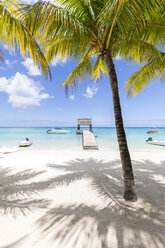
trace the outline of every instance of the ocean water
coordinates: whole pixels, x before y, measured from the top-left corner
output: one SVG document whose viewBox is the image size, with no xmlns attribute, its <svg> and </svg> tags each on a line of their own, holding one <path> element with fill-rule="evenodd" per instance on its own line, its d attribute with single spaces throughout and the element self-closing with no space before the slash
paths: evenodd
<svg viewBox="0 0 165 248">
<path fill-rule="evenodd" d="M 0 128 L 0 147 L 5 146 L 16 146 L 27 137 L 33 142 L 32 146 L 24 149 L 69 149 L 82 150 L 82 135 L 76 135 L 76 128 L 73 127 L 69 128 L 62 128 L 71 132 L 67 134 L 48 134 L 46 131 L 51 128 L 48 127 L 46 128 Z M 165 147 L 150 145 L 145 142 L 148 137 L 159 140 L 165 140 L 165 128 L 154 129 L 163 132 L 159 134 L 146 134 L 151 128 L 125 128 L 128 144 L 130 151 L 165 151 Z M 94 132 L 97 136 L 96 139 L 100 150 L 106 150 L 117 151 L 118 147 L 116 135 L 116 129 L 111 127 L 96 127 L 98 128 L 93 128 Z"/>
</svg>

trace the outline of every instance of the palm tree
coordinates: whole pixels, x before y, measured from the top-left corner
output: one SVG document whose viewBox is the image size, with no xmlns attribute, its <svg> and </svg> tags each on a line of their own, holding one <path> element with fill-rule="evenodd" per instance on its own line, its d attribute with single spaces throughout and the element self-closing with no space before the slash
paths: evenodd
<svg viewBox="0 0 165 248">
<path fill-rule="evenodd" d="M 51 73 L 47 62 L 42 51 L 37 43 L 27 28 L 23 23 L 21 19 L 19 18 L 20 14 L 23 10 L 20 5 L 19 5 L 17 0 L 0 0 L 0 42 L 1 42 L 3 46 L 4 44 L 14 49 L 16 48 L 20 50 L 21 54 L 26 55 L 30 55 L 30 56 L 33 60 L 35 64 L 39 64 L 43 74 L 46 76 L 50 75 L 51 78 Z M 2 58 L 2 54 L 0 54 L 0 58 Z"/>
<path fill-rule="evenodd" d="M 127 55 L 127 44 L 130 43 L 130 33 L 132 37 L 131 43 L 136 45 L 135 32 L 139 36 L 146 25 L 146 21 L 153 12 L 151 4 L 153 2 L 155 10 L 159 9 L 161 1 L 157 0 L 145 1 L 138 0 L 134 1 L 120 0 L 58 0 L 52 4 L 48 2 L 39 2 L 31 6 L 26 6 L 24 9 L 25 13 L 24 20 L 31 33 L 41 41 L 46 51 L 46 58 L 50 63 L 56 57 L 75 59 L 80 59 L 76 67 L 63 84 L 67 92 L 69 87 L 74 88 L 78 82 L 86 77 L 98 79 L 103 74 L 108 75 L 110 80 L 110 84 L 112 92 L 116 129 L 122 165 L 124 181 L 124 199 L 132 201 L 138 199 L 134 190 L 134 176 L 124 128 L 119 95 L 117 77 L 113 59 L 125 49 Z M 133 44 L 132 53 L 127 56 L 131 61 L 136 54 Z M 142 57 L 148 51 L 146 47 Z M 137 58 L 140 56 L 137 50 Z M 145 13 L 142 9 L 145 8 Z"/>
</svg>

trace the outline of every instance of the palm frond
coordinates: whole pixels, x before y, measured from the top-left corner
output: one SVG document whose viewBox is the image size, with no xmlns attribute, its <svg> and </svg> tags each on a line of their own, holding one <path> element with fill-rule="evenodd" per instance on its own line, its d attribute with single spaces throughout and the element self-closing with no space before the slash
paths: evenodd
<svg viewBox="0 0 165 248">
<path fill-rule="evenodd" d="M 116 33 L 123 37 L 130 36 L 132 31 L 136 34 L 136 38 L 139 34 L 142 34 L 147 25 L 148 21 L 149 23 L 157 11 L 157 14 L 160 10 L 160 8 L 162 1 L 163 0 L 148 0 L 144 1 L 138 0 L 134 1 L 120 0 L 108 0 L 105 6 L 100 13 L 98 17 L 98 23 L 104 27 L 105 27 L 104 37 L 104 41 L 106 44 L 106 48 L 110 48 L 110 40 L 113 39 L 113 35 L 115 38 L 116 34 Z"/>
<path fill-rule="evenodd" d="M 55 35 L 60 33 L 63 35 L 69 35 L 69 33 L 74 31 L 77 35 L 79 37 L 83 35 L 90 35 L 90 24 L 87 25 L 87 22 L 83 21 L 83 13 L 81 13 L 80 12 L 80 6 L 79 4 L 79 8 L 75 6 L 75 7 L 74 11 L 70 12 L 69 12 L 66 4 L 65 8 L 61 7 L 64 4 L 62 0 L 59 7 L 59 3 L 61 1 L 54 1 L 54 3 L 53 4 L 49 2 L 38 2 L 31 6 L 27 4 L 24 8 L 24 14 L 20 17 L 23 18 L 25 22 L 26 20 L 26 24 L 31 32 L 35 35 L 39 30 L 41 34 L 42 32 L 42 39 L 45 38 L 51 40 Z M 78 17 L 81 14 L 81 18 Z M 75 11 L 78 10 L 77 12 Z"/>
<path fill-rule="evenodd" d="M 142 40 L 128 40 L 126 39 L 122 40 L 122 39 L 115 42 L 112 47 L 112 53 L 113 57 L 116 57 L 118 54 L 121 58 L 122 57 L 127 61 L 131 62 L 144 63 L 148 62 L 154 59 L 162 56 L 162 54 L 156 47 L 149 43 Z"/>
<path fill-rule="evenodd" d="M 159 46 L 160 49 L 163 49 L 163 47 L 165 44 L 165 24 L 164 26 L 165 20 L 165 2 L 163 1 L 161 5 L 157 8 L 153 7 L 153 10 L 146 14 L 145 15 L 146 21 L 145 19 L 145 24 L 143 27 L 139 27 L 138 22 L 137 25 L 137 29 L 131 28 L 128 33 L 130 38 L 131 39 L 142 40 L 152 44 L 152 45 Z M 147 11 L 148 9 L 150 10 L 148 6 L 147 7 Z M 153 11 L 154 9 L 154 13 Z"/>
<path fill-rule="evenodd" d="M 91 72 L 91 77 L 94 78 L 95 82 L 103 75 L 101 74 L 105 75 L 108 75 L 107 68 L 104 60 L 102 60 L 100 56 L 98 56 L 94 65 Z"/>
<path fill-rule="evenodd" d="M 131 75 L 127 82 L 126 83 L 125 87 L 128 92 L 129 95 L 133 96 L 140 92 L 151 83 L 156 80 L 165 79 L 165 54 L 162 54 L 162 56 L 154 59 L 145 65 L 137 71 Z"/>
<path fill-rule="evenodd" d="M 129 1 L 129 5 L 127 0 L 108 0 L 105 6 L 100 13 L 98 17 L 98 21 L 100 25 L 101 25 L 105 28 L 104 37 L 104 41 L 106 44 L 106 48 L 108 48 L 110 44 L 110 40 L 112 36 L 113 33 L 116 34 L 116 28 L 118 33 L 125 36 L 130 28 L 134 24 L 137 19 L 137 14 L 141 9 L 137 1 L 134 1 L 136 5 L 132 6 L 131 1 Z M 135 24 L 134 28 L 136 28 Z M 142 20 L 144 19 L 143 17 Z"/>
<path fill-rule="evenodd" d="M 157 45 L 163 48 L 163 47 L 165 44 L 165 3 L 163 0 L 162 6 L 161 4 L 160 8 L 155 14 L 151 20 L 147 25 L 147 29 L 145 33 L 148 34 L 148 41 L 153 44 Z"/>
<path fill-rule="evenodd" d="M 58 35 L 60 36 L 56 36 L 56 38 L 50 41 L 45 41 L 45 45 L 44 46 L 46 51 L 45 55 L 47 59 L 48 62 L 51 62 L 55 57 L 59 57 L 63 59 L 68 58 L 66 59 L 80 58 L 80 57 L 86 50 L 86 48 L 89 43 L 87 43 L 85 39 L 80 40 L 76 37 L 72 36 L 64 36 Z"/>
<path fill-rule="evenodd" d="M 60 4 L 63 8 L 67 9 L 69 13 L 70 13 L 83 23 L 85 24 L 83 25 L 90 27 L 88 28 L 92 28 L 96 29 L 96 28 L 93 24 L 93 20 L 97 19 L 96 18 L 94 8 L 93 10 L 94 5 L 92 3 L 94 2 L 90 0 L 78 0 L 80 1 L 74 0 L 58 0 L 54 2 L 56 2 Z"/>
<path fill-rule="evenodd" d="M 90 76 L 92 68 L 93 60 L 90 55 L 90 50 L 91 49 L 87 50 L 83 57 L 81 59 L 78 64 L 69 76 L 62 85 L 63 86 L 66 88 L 66 92 L 68 89 L 69 86 L 72 90 L 76 86 L 77 82 L 81 82 L 81 81 L 86 79 L 84 78 Z"/>
<path fill-rule="evenodd" d="M 30 56 L 33 60 L 36 65 L 38 63 L 44 75 L 48 76 L 48 74 L 49 74 L 51 78 L 51 74 L 49 66 L 46 60 L 42 51 L 37 43 L 27 28 L 22 21 L 18 18 L 17 18 L 16 14 L 19 9 L 20 12 L 20 6 L 14 2 L 16 2 L 17 1 L 5 0 L 1 0 L 0 3 L 0 43 L 5 44 L 9 47 L 15 49 L 19 49 L 22 55 L 27 56 L 31 55 Z"/>
</svg>

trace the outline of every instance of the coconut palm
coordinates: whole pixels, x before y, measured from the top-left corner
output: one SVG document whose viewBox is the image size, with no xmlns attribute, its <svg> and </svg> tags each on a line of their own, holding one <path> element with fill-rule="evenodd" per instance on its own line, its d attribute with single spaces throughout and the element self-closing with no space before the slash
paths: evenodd
<svg viewBox="0 0 165 248">
<path fill-rule="evenodd" d="M 23 11 L 17 0 L 0 0 L 0 42 L 1 42 L 3 46 L 4 44 L 10 48 L 17 49 L 19 49 L 22 55 L 26 56 L 30 55 L 30 56 L 33 60 L 35 64 L 39 64 L 43 74 L 47 76 L 48 76 L 48 73 L 51 77 L 49 66 L 44 56 L 42 51 L 37 43 L 30 33 L 26 26 L 23 24 L 22 20 L 18 17 L 18 13 L 22 12 Z M 0 54 L 1 59 L 2 58 L 2 54 Z"/>
<path fill-rule="evenodd" d="M 74 88 L 79 81 L 83 80 L 86 76 L 96 80 L 103 74 L 107 75 L 110 80 L 110 84 L 112 92 L 115 118 L 115 122 L 120 153 L 122 165 L 124 181 L 124 198 L 127 200 L 136 200 L 137 198 L 134 188 L 134 176 L 124 128 L 118 88 L 118 82 L 115 68 L 113 60 L 118 54 L 123 56 L 125 48 L 125 55 L 132 61 L 136 54 L 137 60 L 149 59 L 147 54 L 148 50 L 148 43 L 145 41 L 141 49 L 136 51 L 139 46 L 136 39 L 135 34 L 140 36 L 146 25 L 147 20 L 153 13 L 151 3 L 154 4 L 155 11 L 159 10 L 161 1 L 157 0 L 145 1 L 138 0 L 134 1 L 120 0 L 58 0 L 52 4 L 48 2 L 39 2 L 33 5 L 24 8 L 24 20 L 31 33 L 41 41 L 46 50 L 46 59 L 50 62 L 56 57 L 75 59 L 79 59 L 78 64 L 63 84 L 67 92 L 69 87 Z M 127 44 L 130 43 L 131 52 L 127 55 Z"/>
</svg>

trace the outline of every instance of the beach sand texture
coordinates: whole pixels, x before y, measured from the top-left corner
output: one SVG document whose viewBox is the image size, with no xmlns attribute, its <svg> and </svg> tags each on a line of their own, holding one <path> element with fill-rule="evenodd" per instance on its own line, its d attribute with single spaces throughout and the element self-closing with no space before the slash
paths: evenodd
<svg viewBox="0 0 165 248">
<path fill-rule="evenodd" d="M 132 152 L 131 154 L 135 176 L 136 190 L 139 198 L 136 203 L 125 202 L 122 197 L 123 193 L 122 173 L 119 152 L 99 151 L 91 151 L 26 150 L 24 149 L 16 153 L 7 154 L 0 158 L 0 248 L 113 248 L 165 248 L 165 156 L 164 152 Z"/>
</svg>

